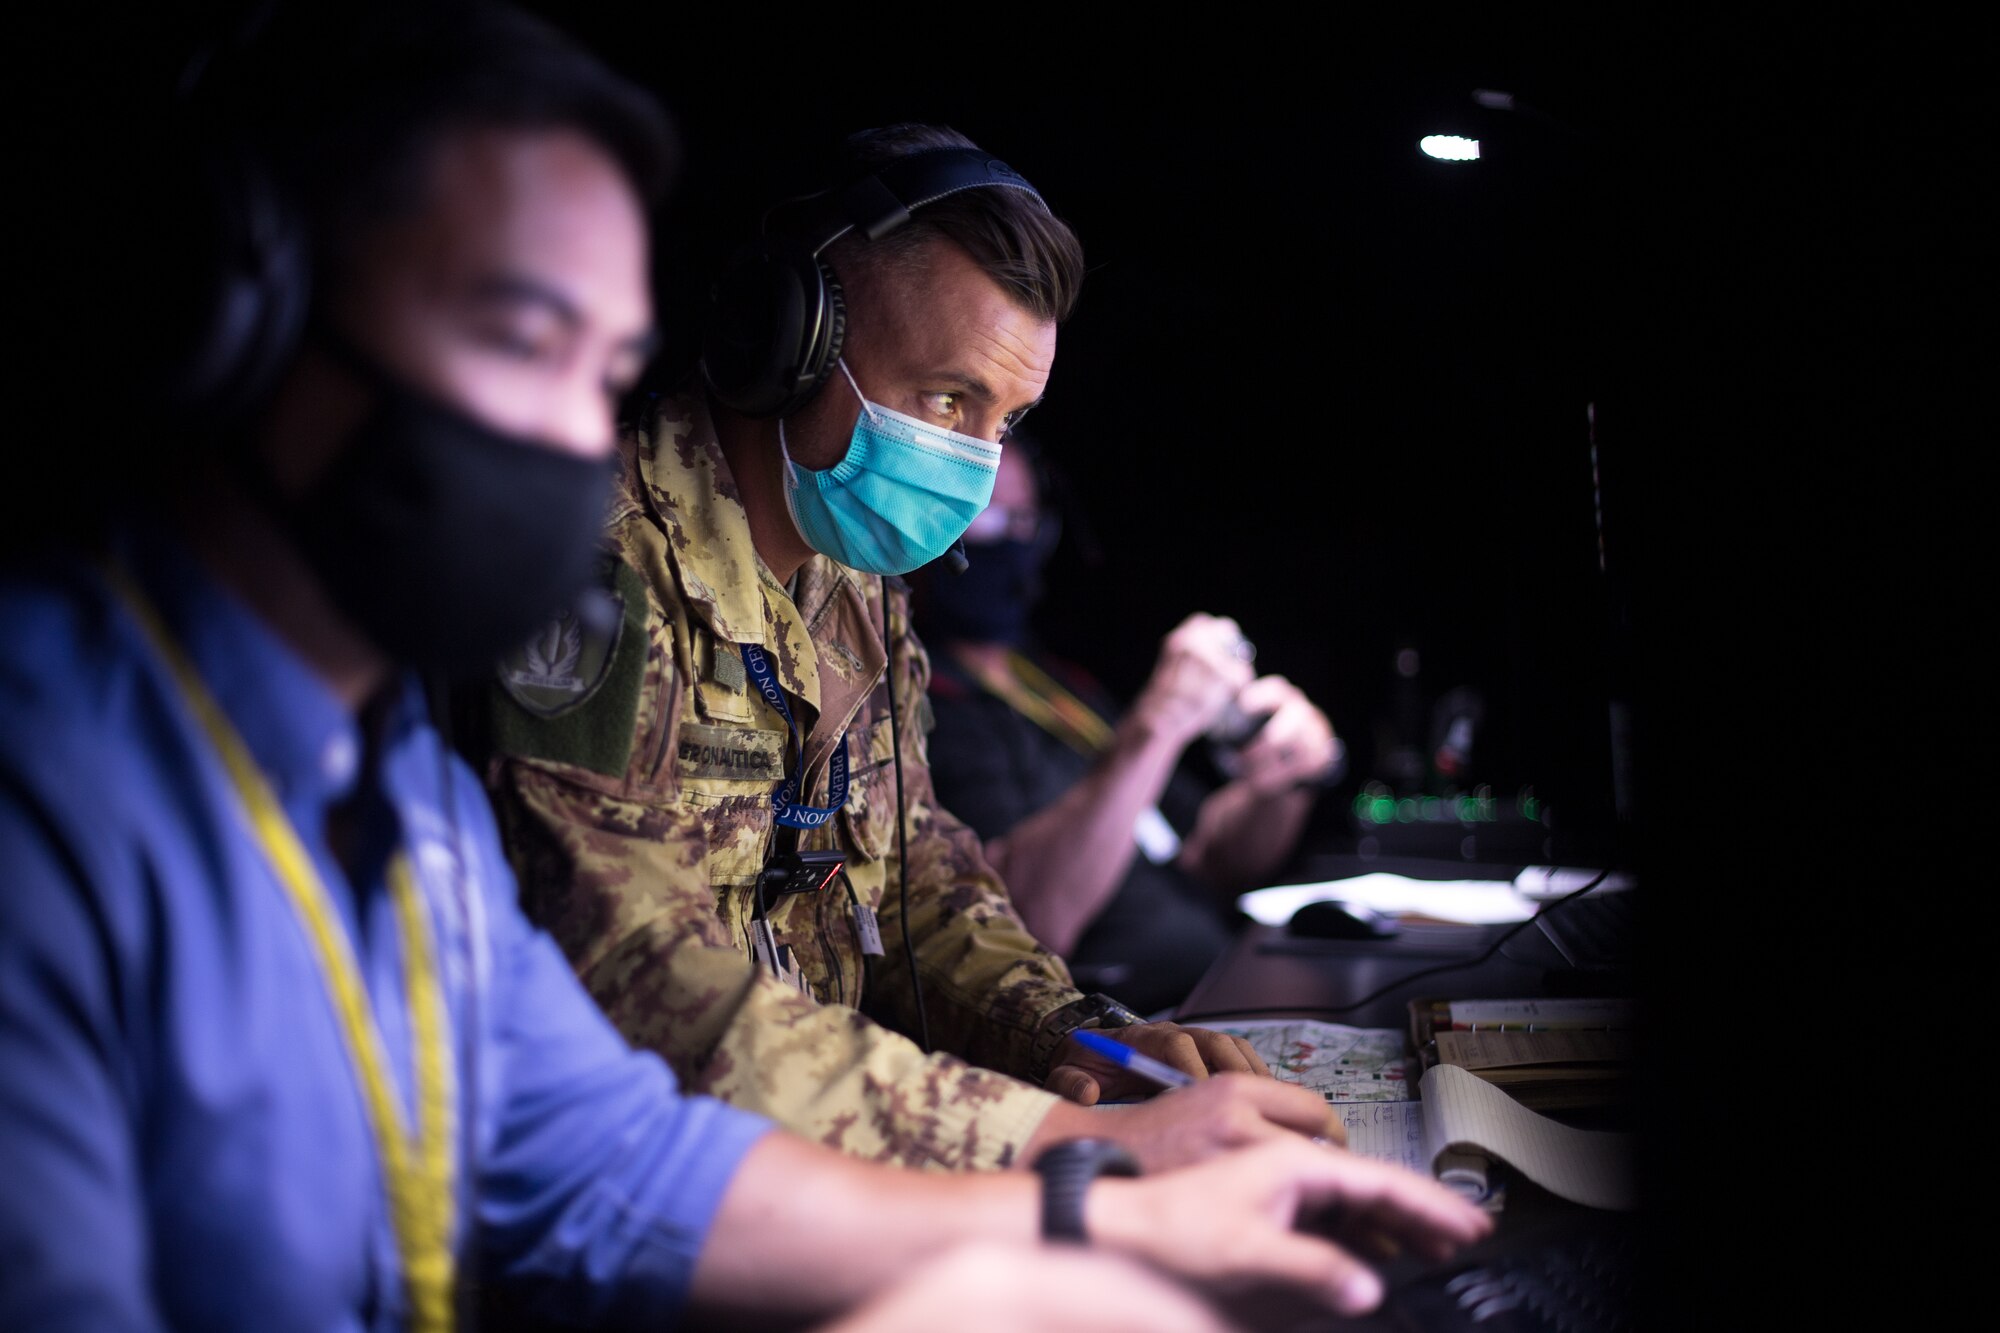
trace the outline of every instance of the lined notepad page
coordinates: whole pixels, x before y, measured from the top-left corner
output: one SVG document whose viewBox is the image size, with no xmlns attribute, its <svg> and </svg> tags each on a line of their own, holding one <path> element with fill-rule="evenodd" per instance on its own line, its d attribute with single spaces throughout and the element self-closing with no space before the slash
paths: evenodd
<svg viewBox="0 0 2000 1333">
<path fill-rule="evenodd" d="M 1347 1134 L 1347 1149 L 1358 1155 L 1394 1163 L 1426 1175 L 1431 1174 L 1432 1157 L 1427 1155 L 1423 1103 L 1416 1101 L 1396 1102 L 1349 1102 L 1336 1107 Z"/>
<path fill-rule="evenodd" d="M 1425 1129 L 1425 1162 L 1435 1164 L 1438 1154 L 1457 1146 L 1474 1148 L 1505 1162 L 1552 1193 L 1585 1206 L 1624 1210 L 1637 1206 L 1632 1157 L 1632 1136 L 1621 1132 L 1584 1130 L 1563 1124 L 1525 1108 L 1506 1093 L 1466 1070 L 1442 1063 L 1425 1072 L 1421 1080 Z"/>
</svg>

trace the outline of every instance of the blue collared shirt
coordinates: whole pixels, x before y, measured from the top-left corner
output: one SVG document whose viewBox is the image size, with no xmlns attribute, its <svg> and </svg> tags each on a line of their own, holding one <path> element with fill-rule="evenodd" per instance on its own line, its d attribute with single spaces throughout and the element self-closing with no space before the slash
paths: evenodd
<svg viewBox="0 0 2000 1333">
<path fill-rule="evenodd" d="M 78 561 L 0 580 L 0 1328 L 357 1330 L 401 1327 L 408 1313 L 377 1155 L 341 1030 L 304 931 L 241 815 L 236 796 L 171 679 L 95 566 Z M 175 542 L 156 534 L 127 533 L 122 553 L 269 779 L 343 915 L 384 1039 L 391 1075 L 412 1122 L 414 1081 L 400 938 L 385 877 L 390 851 L 404 848 L 434 923 L 454 1050 L 460 1126 L 458 1252 L 485 1284 L 579 1322 L 672 1314 L 682 1302 L 694 1260 L 728 1180 L 767 1122 L 707 1099 L 681 1096 L 658 1058 L 630 1050 L 594 1007 L 552 942 L 525 923 L 482 791 L 431 729 L 414 685 L 394 701 L 370 760 L 355 718 L 297 656 Z M 325 836 L 329 809 L 344 802 L 357 832 L 344 868 Z"/>
</svg>

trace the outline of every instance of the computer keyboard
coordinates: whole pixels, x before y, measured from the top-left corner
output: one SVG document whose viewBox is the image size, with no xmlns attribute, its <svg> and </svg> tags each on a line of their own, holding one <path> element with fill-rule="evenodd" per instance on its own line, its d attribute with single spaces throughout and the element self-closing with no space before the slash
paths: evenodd
<svg viewBox="0 0 2000 1333">
<path fill-rule="evenodd" d="M 1411 1275 L 1386 1274 L 1390 1293 L 1369 1325 L 1377 1329 L 1434 1333 L 1619 1333 L 1640 1328 L 1638 1278 L 1640 1242 L 1638 1223 L 1628 1214 L 1587 1211 L 1550 1225 L 1509 1230 L 1504 1221 L 1496 1236 L 1451 1261 Z"/>
<path fill-rule="evenodd" d="M 1492 926 L 1485 929 L 1507 938 L 1499 946 L 1499 955 L 1513 963 L 1545 971 L 1547 993 L 1554 995 L 1606 995 L 1619 993 L 1634 984 L 1632 978 L 1640 960 L 1642 936 L 1637 889 L 1626 889 L 1599 899 L 1595 893 L 1545 909 L 1526 926 Z"/>
<path fill-rule="evenodd" d="M 1537 927 L 1545 934 L 1570 968 L 1585 971 L 1604 971 L 1630 966 L 1638 938 L 1636 915 L 1637 891 L 1618 890 L 1602 894 L 1592 893 L 1552 909 L 1546 909 L 1536 918 Z"/>
</svg>

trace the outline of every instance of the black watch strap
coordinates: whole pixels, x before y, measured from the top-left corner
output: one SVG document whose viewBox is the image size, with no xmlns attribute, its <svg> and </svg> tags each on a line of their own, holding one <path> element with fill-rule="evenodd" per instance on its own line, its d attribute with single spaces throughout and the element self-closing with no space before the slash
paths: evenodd
<svg viewBox="0 0 2000 1333">
<path fill-rule="evenodd" d="M 1038 1077 L 1046 1078 L 1053 1063 L 1056 1051 L 1067 1036 L 1078 1028 L 1111 1029 L 1145 1023 L 1143 1017 L 1113 998 L 1100 992 L 1082 997 L 1047 1014 L 1039 1026 L 1033 1043 L 1033 1057 Z"/>
<path fill-rule="evenodd" d="M 1037 1157 L 1032 1167 L 1042 1180 L 1042 1236 L 1048 1240 L 1086 1243 L 1089 1239 L 1084 1225 L 1083 1202 L 1090 1183 L 1100 1175 L 1135 1177 L 1141 1173 L 1138 1162 L 1124 1147 L 1112 1140 L 1085 1138 L 1058 1142 Z"/>
</svg>

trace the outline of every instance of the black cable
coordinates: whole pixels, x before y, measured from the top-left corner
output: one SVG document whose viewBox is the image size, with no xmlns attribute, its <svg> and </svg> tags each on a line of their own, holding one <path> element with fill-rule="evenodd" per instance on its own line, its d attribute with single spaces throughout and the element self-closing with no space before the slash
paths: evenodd
<svg viewBox="0 0 2000 1333">
<path fill-rule="evenodd" d="M 766 898 L 764 874 L 760 872 L 753 885 L 753 913 L 750 930 L 752 938 L 751 949 L 754 964 L 759 937 L 770 943 L 769 967 L 774 979 L 783 979 L 774 926 L 771 922 Z M 762 937 L 756 933 L 759 922 L 764 926 Z"/>
<path fill-rule="evenodd" d="M 1260 1014 L 1287 1014 L 1307 1011 L 1319 1013 L 1340 1014 L 1363 1006 L 1418 979 L 1437 974 L 1476 966 L 1492 958 L 1506 942 L 1529 926 L 1537 923 L 1602 884 L 1616 866 L 1608 865 L 1605 869 L 1583 886 L 1546 905 L 1541 911 L 1508 929 L 1477 957 L 1441 964 L 1404 975 L 1358 999 L 1339 1006 L 1312 1005 L 1257 1006 L 1173 1015 L 1176 1023 Z"/>
<path fill-rule="evenodd" d="M 848 1002 L 845 995 L 844 976 L 832 935 L 827 926 L 825 912 L 827 893 L 816 891 L 815 923 L 820 945 L 833 970 L 835 985 L 835 1002 L 845 1006 Z"/>
<path fill-rule="evenodd" d="M 887 690 L 892 740 L 892 761 L 897 808 L 896 833 L 901 931 L 917 1014 L 922 1049 L 928 1054 L 931 1049 L 925 1005 L 910 928 L 905 830 L 906 817 L 900 759 L 900 738 L 897 706 L 893 684 L 896 668 L 889 613 L 889 592 L 885 576 L 881 580 L 883 638 L 885 653 L 885 686 Z"/>
</svg>

